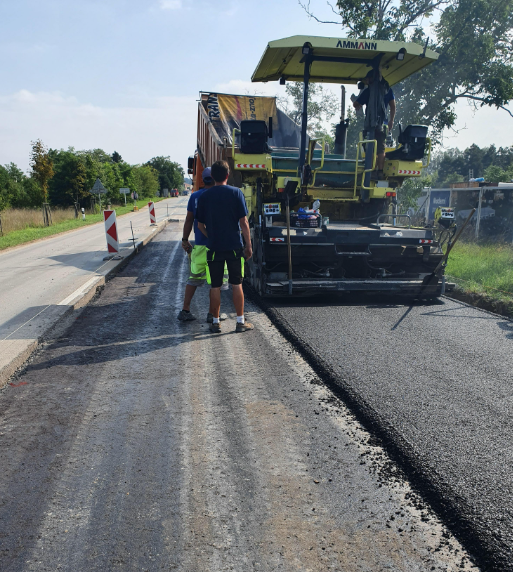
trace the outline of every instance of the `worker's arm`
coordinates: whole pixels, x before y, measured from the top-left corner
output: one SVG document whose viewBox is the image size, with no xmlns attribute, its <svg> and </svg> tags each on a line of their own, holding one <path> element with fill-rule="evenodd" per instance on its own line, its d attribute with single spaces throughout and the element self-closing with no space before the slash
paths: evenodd
<svg viewBox="0 0 513 572">
<path fill-rule="evenodd" d="M 394 124 L 394 120 L 396 112 L 396 105 L 395 100 L 391 100 L 389 103 L 390 112 L 389 116 L 388 127 L 390 134 L 391 132 Z"/>
<path fill-rule="evenodd" d="M 208 237 L 208 236 L 205 224 L 200 222 L 198 222 L 198 229 L 206 236 L 204 237 Z"/>
<path fill-rule="evenodd" d="M 356 110 L 357 111 L 361 109 L 362 107 L 362 106 L 356 99 L 353 103 L 353 105 Z"/>
<path fill-rule="evenodd" d="M 239 223 L 242 235 L 244 239 L 245 244 L 244 253 L 244 257 L 246 260 L 252 258 L 252 249 L 250 233 L 249 224 L 246 216 L 239 219 Z"/>
<path fill-rule="evenodd" d="M 193 227 L 194 215 L 192 211 L 187 211 L 187 213 L 183 229 L 182 247 L 186 252 L 190 252 L 192 250 L 192 246 L 189 240 L 189 237 Z"/>
</svg>

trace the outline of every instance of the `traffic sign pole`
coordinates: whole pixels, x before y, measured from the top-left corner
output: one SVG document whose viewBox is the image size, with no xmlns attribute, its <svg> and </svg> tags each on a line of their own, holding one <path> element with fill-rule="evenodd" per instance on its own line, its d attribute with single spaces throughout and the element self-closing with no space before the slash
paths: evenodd
<svg viewBox="0 0 513 572">
<path fill-rule="evenodd" d="M 104 187 L 99 178 L 97 178 L 94 184 L 92 190 L 91 188 L 90 193 L 94 194 L 98 194 L 100 203 L 100 212 L 101 210 L 101 194 L 106 194 L 107 192 L 106 188 Z"/>
<path fill-rule="evenodd" d="M 124 199 L 125 205 L 125 207 L 127 203 L 126 200 L 126 195 L 130 193 L 130 188 L 121 188 L 120 187 L 119 192 L 124 195 Z"/>
</svg>

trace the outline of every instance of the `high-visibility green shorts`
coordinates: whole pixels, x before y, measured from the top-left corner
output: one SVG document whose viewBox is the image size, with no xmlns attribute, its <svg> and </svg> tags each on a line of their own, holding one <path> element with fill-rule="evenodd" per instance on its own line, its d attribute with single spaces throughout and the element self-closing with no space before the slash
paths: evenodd
<svg viewBox="0 0 513 572">
<path fill-rule="evenodd" d="M 187 284 L 193 286 L 202 286 L 206 281 L 210 286 L 211 282 L 210 274 L 207 262 L 207 247 L 202 245 L 195 245 L 190 255 L 190 275 Z M 228 271 L 226 265 L 225 266 L 223 280 L 223 289 L 228 289 Z"/>
</svg>

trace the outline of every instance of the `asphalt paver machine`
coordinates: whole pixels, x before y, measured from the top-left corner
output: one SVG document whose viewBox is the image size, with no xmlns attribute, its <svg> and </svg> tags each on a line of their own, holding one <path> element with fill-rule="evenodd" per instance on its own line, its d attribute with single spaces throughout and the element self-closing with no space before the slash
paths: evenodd
<svg viewBox="0 0 513 572">
<path fill-rule="evenodd" d="M 433 298 L 442 294 L 446 286 L 443 274 L 442 252 L 433 227 L 412 227 L 408 215 L 397 215 L 394 206 L 397 189 L 407 177 L 420 177 L 429 163 L 431 145 L 426 126 L 410 125 L 400 132 L 397 147 L 386 149 L 384 180 L 371 180 L 371 172 L 376 168 L 377 148 L 373 127 L 361 135 L 354 159 L 347 159 L 344 147 L 347 120 L 337 126 L 335 153 L 327 152 L 323 141 L 307 137 L 309 83 L 357 84 L 372 70 L 393 86 L 437 59 L 436 53 L 415 43 L 295 36 L 269 43 L 252 77 L 252 82 L 297 81 L 303 82 L 303 103 L 301 125 L 294 132 L 275 111 L 266 111 L 260 100 L 273 98 L 249 98 L 249 116 L 240 113 L 242 96 L 228 96 L 238 98 L 234 116 L 247 118 L 231 124 L 233 128 L 226 138 L 219 138 L 217 155 L 211 158 L 225 158 L 230 162 L 234 183 L 242 189 L 247 200 L 254 254 L 248 265 L 247 279 L 261 296 L 311 295 L 321 292 L 368 292 L 398 294 L 410 297 Z M 210 105 L 213 95 L 205 95 L 200 104 L 200 114 L 208 115 L 210 132 L 218 117 L 219 109 Z M 371 90 L 368 106 L 378 97 Z M 198 124 L 198 149 L 201 155 L 200 128 Z"/>
</svg>

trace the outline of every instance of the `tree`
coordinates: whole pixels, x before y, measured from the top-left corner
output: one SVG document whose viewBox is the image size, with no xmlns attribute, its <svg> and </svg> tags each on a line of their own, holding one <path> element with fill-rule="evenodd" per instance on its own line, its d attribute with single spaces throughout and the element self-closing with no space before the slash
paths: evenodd
<svg viewBox="0 0 513 572">
<path fill-rule="evenodd" d="M 86 187 L 87 175 L 84 157 L 77 155 L 72 147 L 65 151 L 50 150 L 50 156 L 53 162 L 55 174 L 50 183 L 50 196 L 52 203 L 57 204 L 68 205 L 73 203 L 78 205 L 82 200 L 89 196 L 89 188 Z"/>
<path fill-rule="evenodd" d="M 511 181 L 513 172 L 508 172 L 504 170 L 499 166 L 495 165 L 492 165 L 485 170 L 485 180 L 491 182 L 497 183 L 498 182 L 507 182 Z"/>
<path fill-rule="evenodd" d="M 357 143 L 359 139 L 359 134 L 363 132 L 364 124 L 364 116 L 356 114 L 354 109 L 351 105 L 347 110 L 347 117 L 349 120 L 346 143 L 346 157 L 354 159 L 356 158 L 357 147 Z M 360 159 L 362 154 L 362 149 L 360 149 Z"/>
<path fill-rule="evenodd" d="M 30 156 L 30 165 L 32 169 L 32 177 L 40 184 L 43 194 L 44 202 L 48 202 L 48 185 L 50 180 L 54 174 L 53 163 L 49 155 L 48 150 L 45 146 L 42 141 L 39 139 L 32 143 L 32 148 Z"/>
<path fill-rule="evenodd" d="M 431 162 L 430 170 L 438 170 L 437 184 L 445 184 L 467 180 L 471 171 L 474 178 L 483 177 L 489 181 L 509 181 L 507 173 L 513 173 L 513 148 L 501 148 L 497 150 L 492 144 L 490 147 L 480 148 L 476 145 L 472 145 L 463 151 L 456 149 L 450 149 L 442 153 L 433 153 Z"/>
<path fill-rule="evenodd" d="M 114 151 L 111 157 L 112 161 L 115 163 L 121 163 L 123 160 L 120 154 L 116 151 Z"/>
<path fill-rule="evenodd" d="M 431 135 L 436 142 L 440 141 L 444 129 L 453 127 L 456 119 L 455 103 L 462 99 L 473 103 L 476 107 L 491 106 L 503 109 L 513 117 L 513 114 L 504 107 L 513 97 L 513 57 L 511 49 L 511 34 L 513 30 L 513 0 L 411 0 L 394 3 L 389 0 L 368 0 L 362 4 L 353 0 L 338 0 L 332 9 L 339 16 L 337 22 L 355 36 L 397 41 L 412 41 L 424 45 L 429 39 L 431 48 L 439 53 L 438 60 L 394 87 L 398 101 L 397 122 L 428 124 L 431 128 Z M 431 39 L 426 36 L 422 23 L 436 12 L 440 17 Z M 299 2 L 310 16 L 321 22 L 310 10 L 310 2 Z"/>
<path fill-rule="evenodd" d="M 318 138 L 324 137 L 328 139 L 328 142 L 332 143 L 332 136 L 328 130 L 328 123 L 335 115 L 340 108 L 339 102 L 335 95 L 326 91 L 322 85 L 317 83 L 313 83 L 309 85 L 309 94 L 307 107 L 308 111 L 308 120 L 307 131 L 310 136 Z M 299 82 L 289 82 L 286 86 L 286 92 L 287 96 L 277 100 L 280 107 L 297 125 L 301 125 L 301 120 L 303 101 L 303 84 Z"/>
<path fill-rule="evenodd" d="M 159 156 L 153 158 L 145 164 L 150 166 L 158 172 L 159 178 L 159 185 L 161 193 L 164 188 L 172 189 L 170 188 L 179 188 L 183 185 L 184 173 L 183 168 L 177 163 L 170 160 L 170 157 Z"/>
<path fill-rule="evenodd" d="M 406 212 L 410 208 L 417 210 L 417 200 L 421 195 L 424 187 L 430 187 L 432 184 L 432 180 L 430 176 L 420 178 L 412 177 L 405 179 L 401 187 L 397 189 L 397 198 L 402 212 Z"/>
<path fill-rule="evenodd" d="M 8 173 L 6 168 L 0 165 L 0 211 L 1 211 L 11 206 L 11 195 L 9 187 L 10 180 L 9 179 Z"/>
<path fill-rule="evenodd" d="M 159 176 L 157 171 L 149 165 L 133 166 L 133 172 L 134 186 L 129 188 L 137 191 L 141 197 L 151 198 L 155 196 L 159 190 Z"/>
</svg>

